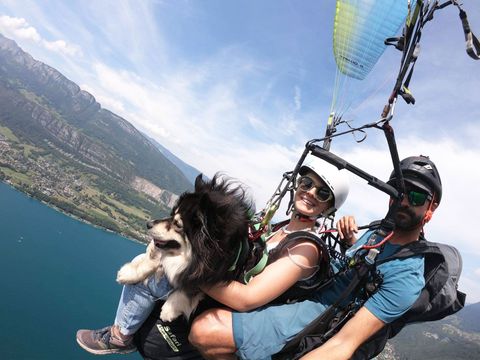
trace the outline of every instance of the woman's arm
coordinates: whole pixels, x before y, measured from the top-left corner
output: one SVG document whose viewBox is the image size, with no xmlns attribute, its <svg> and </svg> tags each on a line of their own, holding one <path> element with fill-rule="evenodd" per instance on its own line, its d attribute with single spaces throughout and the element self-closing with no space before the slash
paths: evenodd
<svg viewBox="0 0 480 360">
<path fill-rule="evenodd" d="M 237 311 L 248 311 L 268 303 L 276 298 L 287 290 L 299 280 L 308 276 L 316 270 L 315 266 L 318 265 L 319 251 L 316 245 L 311 242 L 306 241 L 295 244 L 289 247 L 289 252 L 285 250 L 281 257 L 273 263 L 268 265 L 261 273 L 256 276 L 246 285 L 236 281 L 232 281 L 226 285 L 216 285 L 212 287 L 201 289 L 208 295 L 218 301 Z"/>
</svg>

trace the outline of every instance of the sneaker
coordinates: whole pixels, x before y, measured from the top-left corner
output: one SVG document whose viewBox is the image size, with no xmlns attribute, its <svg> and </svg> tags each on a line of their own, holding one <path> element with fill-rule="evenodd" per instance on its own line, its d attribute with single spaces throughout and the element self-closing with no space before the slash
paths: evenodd
<svg viewBox="0 0 480 360">
<path fill-rule="evenodd" d="M 129 340 L 125 341 L 113 335 L 111 331 L 112 327 L 111 326 L 96 330 L 78 330 L 76 336 L 76 340 L 81 347 L 90 353 L 98 355 L 111 354 L 125 354 L 134 352 L 137 350 L 133 342 L 133 335 Z"/>
</svg>

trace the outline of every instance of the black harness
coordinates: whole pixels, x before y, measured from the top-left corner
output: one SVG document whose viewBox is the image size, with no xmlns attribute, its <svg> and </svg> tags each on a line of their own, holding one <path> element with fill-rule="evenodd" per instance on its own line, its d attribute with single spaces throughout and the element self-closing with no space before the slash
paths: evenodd
<svg viewBox="0 0 480 360">
<path fill-rule="evenodd" d="M 316 234 L 306 231 L 297 231 L 287 235 L 274 249 L 269 252 L 268 264 L 272 263 L 282 256 L 287 248 L 298 241 L 310 241 L 318 247 L 320 254 L 317 265 L 318 265 L 317 271 L 310 277 L 308 279 L 300 280 L 284 293 L 274 300 L 275 303 L 289 303 L 305 299 L 312 295 L 312 291 L 316 291 L 330 283 L 332 279 L 332 271 L 330 265 L 330 251 L 323 239 Z"/>
</svg>

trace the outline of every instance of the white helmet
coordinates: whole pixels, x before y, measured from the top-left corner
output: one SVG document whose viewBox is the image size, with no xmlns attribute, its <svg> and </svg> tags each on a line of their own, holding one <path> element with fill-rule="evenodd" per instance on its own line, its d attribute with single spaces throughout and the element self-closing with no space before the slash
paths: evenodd
<svg viewBox="0 0 480 360">
<path fill-rule="evenodd" d="M 324 216 L 331 214 L 340 208 L 347 198 L 349 191 L 349 179 L 345 169 L 340 170 L 336 167 L 325 161 L 316 157 L 311 156 L 304 162 L 299 171 L 299 175 L 304 175 L 309 171 L 311 171 L 319 176 L 331 191 L 334 197 L 334 206 L 323 213 Z"/>
</svg>

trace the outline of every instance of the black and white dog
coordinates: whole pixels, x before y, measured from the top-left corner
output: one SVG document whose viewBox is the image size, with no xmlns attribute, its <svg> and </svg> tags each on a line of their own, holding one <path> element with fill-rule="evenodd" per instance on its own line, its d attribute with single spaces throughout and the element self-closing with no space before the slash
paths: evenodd
<svg viewBox="0 0 480 360">
<path fill-rule="evenodd" d="M 249 213 L 253 205 L 247 200 L 244 189 L 217 174 L 211 181 L 203 181 L 200 174 L 196 179 L 194 192 L 181 194 L 169 218 L 151 221 L 147 224 L 148 232 L 152 239 L 147 248 L 146 253 L 123 266 L 118 272 L 117 281 L 122 284 L 134 284 L 145 280 L 150 276 L 154 275 L 158 277 L 165 276 L 174 289 L 163 305 L 160 317 L 164 321 L 171 321 L 182 314 L 189 317 L 203 297 L 200 287 L 228 281 L 239 277 L 239 270 L 232 271 L 231 268 L 238 256 L 240 245 L 248 236 Z"/>
</svg>

